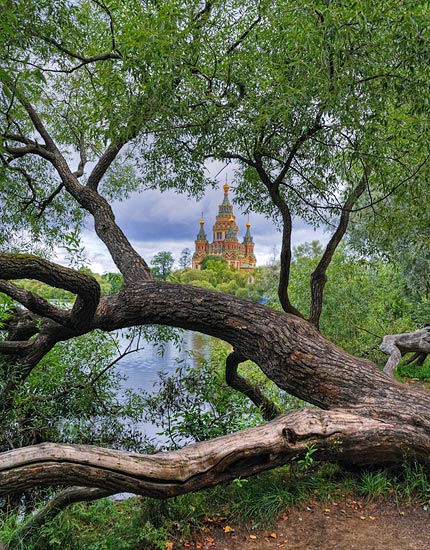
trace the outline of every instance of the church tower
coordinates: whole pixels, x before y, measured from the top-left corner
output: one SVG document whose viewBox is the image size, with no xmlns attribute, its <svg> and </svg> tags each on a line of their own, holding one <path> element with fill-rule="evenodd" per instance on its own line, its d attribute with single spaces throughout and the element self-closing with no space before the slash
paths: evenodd
<svg viewBox="0 0 430 550">
<path fill-rule="evenodd" d="M 200 269 L 199 265 L 202 260 L 208 253 L 208 243 L 206 234 L 204 229 L 204 225 L 203 212 L 200 221 L 200 229 L 197 235 L 195 242 L 195 251 L 192 260 L 192 269 Z"/>
<path fill-rule="evenodd" d="M 192 267 L 195 269 L 201 269 L 201 261 L 207 256 L 221 256 L 227 263 L 231 267 L 249 272 L 252 272 L 256 265 L 256 259 L 254 253 L 254 245 L 252 236 L 250 230 L 251 225 L 248 220 L 246 233 L 243 242 L 239 244 L 238 237 L 238 233 L 239 229 L 236 223 L 232 205 L 229 199 L 229 188 L 227 180 L 223 187 L 224 191 L 223 201 L 219 206 L 218 211 L 213 228 L 213 241 L 209 244 L 204 228 L 203 213 L 200 222 L 200 230 L 195 241 L 195 250 L 192 261 Z"/>
</svg>

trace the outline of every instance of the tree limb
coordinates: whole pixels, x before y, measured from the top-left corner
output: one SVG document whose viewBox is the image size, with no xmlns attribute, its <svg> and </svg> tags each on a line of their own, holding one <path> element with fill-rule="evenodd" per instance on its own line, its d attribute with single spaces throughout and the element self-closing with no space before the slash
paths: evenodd
<svg viewBox="0 0 430 550">
<path fill-rule="evenodd" d="M 278 286 L 278 296 L 282 307 L 284 311 L 303 318 L 303 316 L 297 308 L 291 303 L 288 289 L 289 284 L 292 254 L 291 238 L 292 234 L 292 219 L 289 207 L 280 194 L 278 185 L 271 181 L 263 166 L 261 153 L 255 152 L 255 167 L 261 180 L 267 188 L 274 204 L 276 205 L 282 217 L 282 243 L 280 257 L 280 272 Z"/>
<path fill-rule="evenodd" d="M 123 147 L 124 143 L 120 142 L 121 143 L 111 143 L 103 154 L 98 161 L 91 173 L 86 184 L 89 189 L 97 190 L 99 184 L 102 178 Z"/>
<path fill-rule="evenodd" d="M 363 175 L 356 187 L 350 193 L 342 209 L 338 225 L 327 245 L 323 254 L 316 268 L 311 276 L 311 304 L 309 318 L 308 320 L 318 328 L 322 310 L 323 300 L 323 293 L 327 278 L 326 272 L 335 252 L 347 229 L 350 217 L 352 207 L 366 189 L 367 179 L 370 173 L 370 169 L 365 166 Z"/>
<path fill-rule="evenodd" d="M 272 420 L 281 414 L 281 412 L 275 404 L 267 398 L 261 390 L 256 386 L 252 384 L 246 379 L 238 374 L 238 365 L 247 360 L 245 357 L 234 351 L 229 354 L 226 360 L 226 383 L 232 388 L 242 393 L 252 401 L 260 410 L 262 415 L 265 420 Z"/>
<path fill-rule="evenodd" d="M 425 437 L 418 431 L 399 430 L 398 426 L 343 410 L 321 411 L 313 409 L 303 409 L 280 417 L 267 424 L 211 440 L 188 446 L 178 451 L 165 452 L 152 455 L 143 455 L 83 445 L 68 445 L 48 443 L 14 450 L 3 453 L 0 465 L 0 495 L 5 495 L 32 487 L 60 484 L 73 485 L 79 483 L 113 493 L 126 491 L 157 498 L 167 498 L 232 480 L 238 477 L 247 477 L 304 456 L 311 444 L 317 448 L 317 459 L 330 457 L 357 463 L 372 463 L 375 459 L 375 446 L 379 449 L 378 458 L 386 462 L 401 460 L 406 449 L 420 449 L 416 437 L 422 445 Z M 427 459 L 429 443 L 427 438 L 425 447 Z"/>
<path fill-rule="evenodd" d="M 39 296 L 8 281 L 0 280 L 0 291 L 9 296 L 23 305 L 32 312 L 43 317 L 49 318 L 65 326 L 70 325 L 70 312 L 56 308 L 50 302 Z M 0 259 L 0 266 L 1 264 L 1 257 Z"/>
</svg>

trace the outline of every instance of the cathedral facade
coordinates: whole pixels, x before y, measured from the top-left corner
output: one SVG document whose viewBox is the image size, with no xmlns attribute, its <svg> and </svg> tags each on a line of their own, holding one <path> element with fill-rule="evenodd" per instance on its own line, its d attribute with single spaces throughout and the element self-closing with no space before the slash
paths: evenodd
<svg viewBox="0 0 430 550">
<path fill-rule="evenodd" d="M 249 222 L 246 225 L 247 229 L 242 243 L 238 242 L 238 227 L 236 224 L 232 206 L 228 197 L 229 187 L 227 183 L 224 186 L 224 197 L 219 209 L 213 228 L 213 239 L 210 243 L 205 232 L 203 216 L 200 222 L 200 230 L 195 241 L 195 251 L 192 260 L 192 269 L 201 269 L 201 262 L 207 256 L 219 256 L 223 258 L 231 268 L 243 270 L 249 272 L 253 271 L 256 265 L 256 259 L 254 253 L 254 245 L 250 230 L 251 226 Z"/>
</svg>

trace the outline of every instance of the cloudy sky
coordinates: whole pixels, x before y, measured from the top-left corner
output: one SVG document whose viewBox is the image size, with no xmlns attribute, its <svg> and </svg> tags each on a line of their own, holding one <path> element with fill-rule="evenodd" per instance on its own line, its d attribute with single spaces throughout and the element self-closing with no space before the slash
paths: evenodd
<svg viewBox="0 0 430 550">
<path fill-rule="evenodd" d="M 177 262 L 182 250 L 187 247 L 194 251 L 194 241 L 198 232 L 201 213 L 204 212 L 205 228 L 209 240 L 212 240 L 212 229 L 219 206 L 223 198 L 223 185 L 226 177 L 223 172 L 218 189 L 210 189 L 201 201 L 194 201 L 173 192 L 146 191 L 133 194 L 127 201 L 114 203 L 113 207 L 117 222 L 138 252 L 149 262 L 158 251 L 171 251 Z M 256 256 L 258 265 L 268 264 L 274 253 L 280 249 L 280 234 L 275 228 L 272 222 L 259 215 L 254 214 L 250 216 L 251 232 L 254 238 Z M 86 254 L 91 269 L 101 274 L 108 271 L 117 271 L 107 250 L 94 233 L 93 228 L 89 226 L 83 234 Z M 293 242 L 294 246 L 313 239 L 326 240 L 324 235 L 316 232 L 301 221 L 296 219 L 294 229 Z M 243 239 L 247 217 L 242 214 L 238 206 L 233 205 L 239 232 L 239 239 Z M 234 204 L 234 186 L 232 185 L 229 195 Z"/>
</svg>

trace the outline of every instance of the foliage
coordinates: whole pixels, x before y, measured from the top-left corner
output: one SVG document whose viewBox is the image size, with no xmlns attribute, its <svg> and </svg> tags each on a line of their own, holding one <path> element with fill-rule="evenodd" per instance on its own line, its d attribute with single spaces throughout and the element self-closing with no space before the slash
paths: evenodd
<svg viewBox="0 0 430 550">
<path fill-rule="evenodd" d="M 400 364 L 397 368 L 395 373 L 400 379 L 405 378 L 410 380 L 424 380 L 426 381 L 430 379 L 430 369 L 429 360 L 427 359 L 422 365 L 418 365 L 414 363 L 408 365 L 404 364 Z"/>
<path fill-rule="evenodd" d="M 178 282 L 231 294 L 257 301 L 261 300 L 263 296 L 263 289 L 260 282 L 264 272 L 264 268 L 257 268 L 253 271 L 252 280 L 248 274 L 228 266 L 225 261 L 221 261 L 218 257 L 212 259 L 208 256 L 204 269 L 198 270 L 186 270 L 174 272 L 172 279 Z"/>
<path fill-rule="evenodd" d="M 382 497 L 387 496 L 391 490 L 392 484 L 387 475 L 385 471 L 377 471 L 375 472 L 370 471 L 364 472 L 358 483 L 358 488 L 359 492 L 366 496 L 370 499 L 376 499 Z"/>
<path fill-rule="evenodd" d="M 209 359 L 199 358 L 197 367 L 189 364 L 185 361 L 178 361 L 178 366 L 174 374 L 160 373 L 156 391 L 152 393 L 144 392 L 143 403 L 146 413 L 146 420 L 158 427 L 167 448 L 179 448 L 186 443 L 206 440 L 260 424 L 263 422 L 260 412 L 248 398 L 227 386 L 225 380 L 225 361 L 230 350 L 220 342 L 211 344 L 211 351 Z M 297 408 L 303 403 L 280 390 L 262 374 L 260 370 L 249 361 L 240 366 L 249 381 L 256 385 L 283 410 Z"/>
<path fill-rule="evenodd" d="M 367 258 L 359 256 L 346 247 L 341 247 L 334 256 L 327 273 L 328 279 L 325 294 L 325 305 L 321 319 L 320 328 L 326 337 L 351 353 L 360 356 L 366 356 L 378 363 L 385 363 L 385 356 L 377 348 L 384 334 L 404 332 L 422 326 L 428 318 L 426 308 L 419 308 L 414 297 L 409 292 L 401 271 L 391 264 L 379 258 Z M 308 287 L 311 274 L 315 268 L 322 249 L 321 244 L 315 241 L 296 247 L 294 251 L 290 288 L 291 297 L 299 309 L 304 312 L 309 311 L 310 301 Z M 276 282 L 279 271 L 279 264 L 275 261 L 265 269 L 263 280 L 263 291 L 272 307 L 280 308 L 276 292 Z"/>
<path fill-rule="evenodd" d="M 174 263 L 174 259 L 172 253 L 167 251 L 159 251 L 153 258 L 151 262 L 152 268 L 152 273 L 157 277 L 163 280 L 166 280 L 170 274 Z"/>
<path fill-rule="evenodd" d="M 161 430 L 160 434 L 167 442 L 168 448 L 178 448 L 190 441 L 203 441 L 255 425 L 261 422 L 261 418 L 257 410 L 248 399 L 227 387 L 224 378 L 223 368 L 228 351 L 225 347 L 219 345 L 213 349 L 210 360 L 200 359 L 198 368 L 185 364 L 180 364 L 173 374 L 161 373 L 158 384 L 159 388 L 156 392 L 144 395 L 143 400 L 146 413 L 146 420 L 154 424 Z"/>
<path fill-rule="evenodd" d="M 33 371 L 24 384 L 15 393 L 13 406 L 2 419 L 0 445 L 3 450 L 47 441 L 107 445 L 119 448 L 138 449 L 149 448 L 143 435 L 131 427 L 142 415 L 141 403 L 137 396 L 129 394 L 125 400 L 121 393 L 121 377 L 114 370 L 115 358 L 118 354 L 118 343 L 113 337 L 101 332 L 96 332 L 57 345 Z"/>
</svg>

